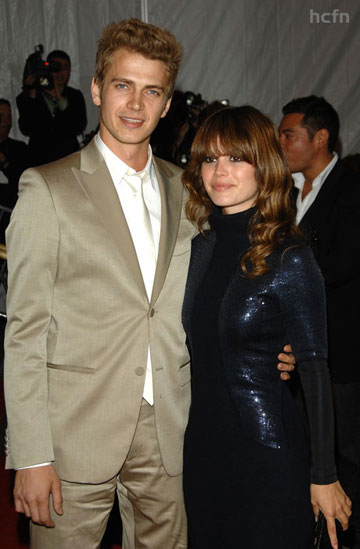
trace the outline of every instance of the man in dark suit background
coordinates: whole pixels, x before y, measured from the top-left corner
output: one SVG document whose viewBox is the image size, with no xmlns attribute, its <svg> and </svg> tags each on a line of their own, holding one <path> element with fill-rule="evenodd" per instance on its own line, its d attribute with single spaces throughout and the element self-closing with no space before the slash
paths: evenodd
<svg viewBox="0 0 360 549">
<path fill-rule="evenodd" d="M 313 95 L 293 100 L 284 106 L 279 130 L 281 143 L 294 179 L 294 193 L 296 197 L 297 222 L 308 238 L 325 280 L 327 296 L 329 355 L 329 364 L 332 380 L 335 410 L 337 467 L 340 480 L 345 490 L 353 502 L 353 514 L 350 520 L 350 527 L 343 540 L 346 545 L 354 549 L 360 549 L 360 370 L 356 349 L 353 344 L 358 338 L 358 318 L 360 307 L 360 179 L 352 173 L 334 151 L 339 131 L 339 117 L 334 108 L 323 98 Z"/>
<path fill-rule="evenodd" d="M 0 98 L 0 169 L 4 177 L 0 175 L 0 179 L 6 179 L 7 183 L 0 186 L 0 204 L 13 209 L 17 199 L 19 177 L 27 166 L 28 158 L 28 151 L 27 146 L 24 142 L 12 139 L 9 135 L 12 125 L 12 115 L 10 102 L 4 98 Z"/>
<path fill-rule="evenodd" d="M 0 98 L 0 243 L 5 244 L 5 230 L 8 225 L 11 211 L 16 202 L 18 193 L 18 185 L 20 176 L 27 166 L 28 162 L 28 150 L 27 146 L 24 142 L 13 139 L 9 136 L 12 125 L 12 115 L 10 102 L 4 98 Z"/>
</svg>

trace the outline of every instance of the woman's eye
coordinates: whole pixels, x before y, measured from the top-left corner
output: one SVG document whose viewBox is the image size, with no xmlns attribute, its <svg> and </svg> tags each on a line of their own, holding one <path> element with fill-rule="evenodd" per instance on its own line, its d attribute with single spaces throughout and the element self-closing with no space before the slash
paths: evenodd
<svg viewBox="0 0 360 549">
<path fill-rule="evenodd" d="M 241 162 L 242 160 L 241 158 L 233 155 L 230 156 L 230 161 L 233 162 Z"/>
<path fill-rule="evenodd" d="M 204 160 L 205 163 L 211 163 L 216 161 L 216 158 L 215 157 L 207 156 L 206 156 Z"/>
</svg>

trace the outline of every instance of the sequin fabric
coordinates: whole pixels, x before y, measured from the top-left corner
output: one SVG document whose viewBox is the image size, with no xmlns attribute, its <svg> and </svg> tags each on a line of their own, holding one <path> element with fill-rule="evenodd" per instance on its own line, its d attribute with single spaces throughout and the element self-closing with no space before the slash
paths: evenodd
<svg viewBox="0 0 360 549">
<path fill-rule="evenodd" d="M 286 343 L 291 343 L 299 364 L 325 361 L 327 352 L 325 302 L 322 277 L 309 247 L 287 244 L 269 258 L 270 271 L 264 275 L 251 280 L 245 277 L 240 268 L 240 260 L 221 300 L 218 316 L 218 331 L 222 362 L 220 367 L 224 368 L 227 385 L 244 431 L 256 441 L 271 448 L 280 449 L 287 445 L 283 425 L 281 399 L 282 384 L 277 367 L 277 355 Z M 198 289 L 210 263 L 218 238 L 230 238 L 238 219 L 232 216 L 221 216 L 212 221 L 216 231 L 209 231 L 205 238 L 200 235 L 194 240 L 183 313 L 183 323 L 189 339 L 190 349 L 193 343 L 191 339 L 193 328 L 191 324 L 192 309 Z M 248 240 L 239 254 L 243 253 L 249 244 Z"/>
</svg>

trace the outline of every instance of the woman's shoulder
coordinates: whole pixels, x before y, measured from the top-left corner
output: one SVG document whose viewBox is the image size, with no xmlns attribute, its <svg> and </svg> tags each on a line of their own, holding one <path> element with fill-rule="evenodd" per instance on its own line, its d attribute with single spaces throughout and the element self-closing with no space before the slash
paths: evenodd
<svg viewBox="0 0 360 549">
<path fill-rule="evenodd" d="M 322 280 L 322 275 L 319 267 L 315 259 L 310 246 L 295 240 L 290 239 L 283 242 L 272 255 L 270 261 L 274 276 L 279 275 L 284 281 L 284 277 L 295 282 L 301 283 L 301 281 L 308 280 L 309 278 L 313 280 Z"/>
<path fill-rule="evenodd" d="M 311 247 L 305 243 L 294 238 L 289 237 L 280 243 L 276 249 L 269 258 L 269 263 L 273 266 L 271 267 L 277 266 L 282 269 L 299 266 L 306 264 L 316 264 Z"/>
</svg>

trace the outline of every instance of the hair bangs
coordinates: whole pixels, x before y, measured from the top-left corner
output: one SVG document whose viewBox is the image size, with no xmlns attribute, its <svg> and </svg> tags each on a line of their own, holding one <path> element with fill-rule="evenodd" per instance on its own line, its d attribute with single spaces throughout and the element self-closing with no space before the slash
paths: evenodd
<svg viewBox="0 0 360 549">
<path fill-rule="evenodd" d="M 198 132 L 194 141 L 192 151 L 192 156 L 200 163 L 204 161 L 207 156 L 219 157 L 220 156 L 233 156 L 238 157 L 247 162 L 254 165 L 255 163 L 254 153 L 249 143 L 249 137 L 244 127 L 240 126 L 234 118 L 231 108 L 224 108 L 210 116 L 204 123 Z"/>
</svg>

